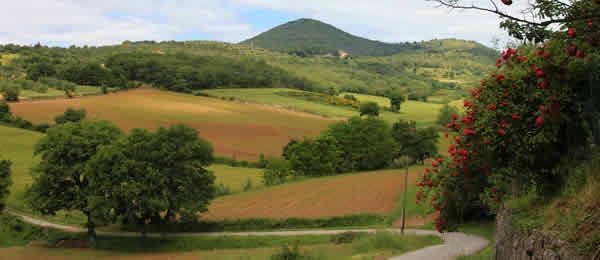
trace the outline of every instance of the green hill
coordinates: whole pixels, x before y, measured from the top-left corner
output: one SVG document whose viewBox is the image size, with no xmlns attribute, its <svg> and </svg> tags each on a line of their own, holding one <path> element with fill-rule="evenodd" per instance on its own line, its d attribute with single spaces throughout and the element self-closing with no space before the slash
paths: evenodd
<svg viewBox="0 0 600 260">
<path fill-rule="evenodd" d="M 408 43 L 391 44 L 367 39 L 352 35 L 333 26 L 316 20 L 308 19 L 300 19 L 276 27 L 255 37 L 242 42 L 242 44 L 250 45 L 276 51 L 291 52 L 302 52 L 308 54 L 337 54 L 340 50 L 355 56 L 385 56 L 394 54 L 406 49 L 418 47 L 417 45 Z"/>
</svg>

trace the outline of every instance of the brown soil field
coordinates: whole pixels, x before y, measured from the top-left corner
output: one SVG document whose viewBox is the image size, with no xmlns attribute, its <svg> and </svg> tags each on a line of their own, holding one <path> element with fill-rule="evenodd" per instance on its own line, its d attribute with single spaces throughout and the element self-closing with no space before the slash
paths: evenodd
<svg viewBox="0 0 600 260">
<path fill-rule="evenodd" d="M 271 218 L 275 219 L 292 218 L 321 218 L 339 216 L 366 214 L 379 214 L 383 215 L 391 213 L 397 205 L 396 201 L 399 194 L 403 189 L 404 171 L 400 170 L 381 171 L 321 178 L 286 184 L 252 192 L 248 192 L 220 198 L 213 201 L 209 207 L 209 211 L 203 216 L 204 219 L 213 220 L 255 218 Z M 421 166 L 409 173 L 409 185 L 413 184 L 420 173 Z"/>
<path fill-rule="evenodd" d="M 272 156 L 280 155 L 281 149 L 290 139 L 316 136 L 336 120 L 305 113 L 272 107 L 264 105 L 225 101 L 218 99 L 195 96 L 146 88 L 99 96 L 84 97 L 72 99 L 62 99 L 31 101 L 10 104 L 11 109 L 15 114 L 35 123 L 48 123 L 53 121 L 54 117 L 62 113 L 69 107 L 86 109 L 88 118 L 109 120 L 126 131 L 136 128 L 156 129 L 178 123 L 183 123 L 191 126 L 199 130 L 200 135 L 212 143 L 217 154 L 248 160 L 256 160 L 261 153 Z"/>
</svg>

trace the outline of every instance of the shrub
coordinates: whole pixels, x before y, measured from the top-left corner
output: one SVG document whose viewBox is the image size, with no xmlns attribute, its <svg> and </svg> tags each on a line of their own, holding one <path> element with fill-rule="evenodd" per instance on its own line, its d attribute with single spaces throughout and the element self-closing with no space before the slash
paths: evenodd
<svg viewBox="0 0 600 260">
<path fill-rule="evenodd" d="M 79 109 L 67 108 L 67 109 L 63 114 L 56 117 L 55 120 L 56 124 L 62 124 L 70 122 L 78 122 L 84 120 L 86 116 L 86 112 L 85 109 Z"/>
<path fill-rule="evenodd" d="M 232 192 L 230 188 L 222 183 L 219 183 L 219 184 L 215 186 L 215 196 L 220 197 L 230 195 L 232 194 Z"/>
<path fill-rule="evenodd" d="M 312 259 L 312 257 L 302 254 L 299 249 L 298 243 L 295 243 L 293 247 L 286 245 L 281 248 L 280 251 L 271 256 L 270 260 L 305 260 Z"/>
<path fill-rule="evenodd" d="M 351 243 L 356 239 L 362 235 L 362 234 L 355 232 L 344 232 L 344 233 L 333 235 L 330 240 L 332 243 L 337 244 L 344 244 Z"/>
<path fill-rule="evenodd" d="M 360 105 L 360 115 L 363 116 L 365 115 L 370 116 L 379 116 L 380 110 L 380 108 L 378 104 L 374 102 L 367 102 Z"/>
<path fill-rule="evenodd" d="M 290 162 L 284 159 L 275 158 L 270 160 L 269 161 L 263 173 L 263 180 L 264 184 L 268 186 L 277 185 L 284 183 L 289 176 L 291 176 L 291 167 Z"/>
</svg>

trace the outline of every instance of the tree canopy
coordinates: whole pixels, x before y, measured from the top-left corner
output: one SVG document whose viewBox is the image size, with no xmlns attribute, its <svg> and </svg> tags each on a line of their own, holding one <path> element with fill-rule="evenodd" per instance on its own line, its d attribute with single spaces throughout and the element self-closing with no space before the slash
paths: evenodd
<svg viewBox="0 0 600 260">
<path fill-rule="evenodd" d="M 194 129 L 183 125 L 176 125 L 168 128 L 160 128 L 153 132 L 142 129 L 134 129 L 129 136 L 118 141 L 111 145 L 102 147 L 87 167 L 91 185 L 95 187 L 92 191 L 91 207 L 95 209 L 97 215 L 112 220 L 121 217 L 127 222 L 146 226 L 150 224 L 163 224 L 183 220 L 196 220 L 199 214 L 207 210 L 207 205 L 215 197 L 214 175 L 205 168 L 213 161 L 213 150 L 210 144 L 198 136 L 198 132 Z"/>
</svg>

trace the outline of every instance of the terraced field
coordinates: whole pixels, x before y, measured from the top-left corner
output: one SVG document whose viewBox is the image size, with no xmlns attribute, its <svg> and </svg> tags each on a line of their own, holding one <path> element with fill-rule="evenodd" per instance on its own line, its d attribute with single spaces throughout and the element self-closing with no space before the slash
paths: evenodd
<svg viewBox="0 0 600 260">
<path fill-rule="evenodd" d="M 312 179 L 300 182 L 286 184 L 260 190 L 242 193 L 216 199 L 211 204 L 205 218 L 211 220 L 255 218 L 271 218 L 275 219 L 290 218 L 321 218 L 339 216 L 366 214 L 388 215 L 392 214 L 397 205 L 397 200 L 403 188 L 404 170 L 384 170 L 380 171 Z M 409 198 L 414 198 L 414 182 L 418 175 L 422 173 L 423 167 L 417 166 L 410 169 L 409 178 Z M 416 215 L 418 210 L 413 199 L 410 199 L 408 209 L 409 215 Z"/>
<path fill-rule="evenodd" d="M 231 98 L 238 100 L 289 108 L 296 110 L 332 117 L 350 117 L 360 115 L 357 110 L 339 106 L 328 105 L 288 96 L 279 95 L 278 92 L 299 91 L 297 90 L 282 88 L 251 88 L 249 89 L 219 89 L 202 91 L 202 92 L 216 97 Z M 429 103 L 412 101 L 408 101 L 402 104 L 400 113 L 395 113 L 382 111 L 380 115 L 383 119 L 391 123 L 395 122 L 400 119 L 417 121 L 420 127 L 429 126 L 433 125 L 442 106 L 441 104 Z M 351 94 L 363 101 L 374 101 L 385 107 L 389 107 L 389 102 L 387 98 L 377 96 L 357 94 Z"/>
<path fill-rule="evenodd" d="M 271 156 L 279 156 L 282 148 L 292 138 L 300 139 L 306 136 L 316 136 L 335 120 L 330 118 L 257 104 L 246 104 L 238 102 L 230 102 L 212 98 L 200 97 L 151 89 L 139 89 L 130 91 L 100 96 L 85 97 L 72 99 L 43 100 L 23 102 L 11 104 L 11 108 L 14 113 L 36 123 L 51 122 L 55 116 L 61 114 L 68 107 L 87 109 L 89 118 L 109 120 L 125 130 L 130 130 L 134 128 L 142 128 L 153 129 L 178 123 L 184 123 L 198 129 L 201 136 L 205 138 L 212 143 L 217 154 L 248 160 L 256 160 L 261 153 Z"/>
</svg>

